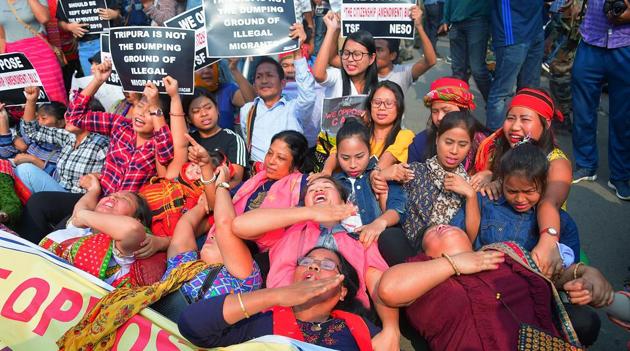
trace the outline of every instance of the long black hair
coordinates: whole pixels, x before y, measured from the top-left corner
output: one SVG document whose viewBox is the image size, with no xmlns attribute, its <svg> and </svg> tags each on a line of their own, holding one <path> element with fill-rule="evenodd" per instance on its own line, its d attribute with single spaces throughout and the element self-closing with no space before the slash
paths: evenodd
<svg viewBox="0 0 630 351">
<path fill-rule="evenodd" d="M 378 83 L 375 88 L 370 93 L 366 101 L 365 107 L 367 112 L 368 120 L 370 123 L 369 131 L 371 137 L 374 137 L 374 131 L 375 127 L 373 122 L 372 124 L 371 104 L 375 94 L 378 90 L 382 88 L 390 90 L 395 95 L 396 103 L 397 115 L 393 125 L 385 140 L 383 150 L 385 150 L 395 142 L 397 136 L 401 129 L 403 116 L 405 108 L 404 103 L 404 94 L 401 87 L 397 83 L 387 80 L 379 82 Z"/>
<path fill-rule="evenodd" d="M 359 119 L 355 118 L 348 118 L 344 123 L 337 133 L 336 138 L 336 143 L 338 147 L 342 141 L 357 136 L 367 147 L 369 151 L 370 147 L 370 131 Z"/>
<path fill-rule="evenodd" d="M 544 193 L 546 186 L 549 163 L 543 151 L 537 146 L 529 142 L 524 142 L 521 144 L 517 145 L 506 152 L 500 160 L 500 166 L 497 178 L 504 181 L 507 177 L 514 175 L 522 176 L 529 181 L 535 183 L 537 192 Z"/>
<path fill-rule="evenodd" d="M 474 134 L 483 129 L 483 127 L 472 115 L 467 108 L 459 111 L 454 111 L 447 113 L 441 121 L 439 127 L 435 128 L 435 131 L 427 136 L 427 142 L 425 152 L 426 159 L 429 159 L 437 154 L 437 148 L 436 141 L 438 136 L 451 129 L 458 127 L 460 127 L 466 130 L 471 141 L 471 144 L 474 139 Z"/>
<path fill-rule="evenodd" d="M 348 41 L 351 40 L 365 47 L 370 55 L 376 55 L 376 48 L 373 37 L 371 33 L 363 30 L 358 31 L 348 35 L 343 43 L 342 50 L 344 50 Z M 375 58 L 373 62 L 368 68 L 365 73 L 365 85 L 363 91 L 357 93 L 362 94 L 366 94 L 372 91 L 378 82 L 378 72 L 376 60 Z M 345 70 L 342 63 L 341 76 L 342 74 L 342 86 L 343 96 L 351 95 L 351 81 Z"/>
<path fill-rule="evenodd" d="M 137 219 L 147 228 L 151 228 L 152 222 L 152 211 L 151 211 L 147 201 L 144 197 L 134 192 L 128 192 L 135 197 L 136 201 L 136 209 L 133 215 L 133 217 Z"/>
<path fill-rule="evenodd" d="M 546 155 L 552 152 L 556 146 L 554 133 L 544 117 L 538 114 L 537 115 L 543 128 L 541 136 L 538 140 L 530 139 L 528 142 L 540 148 Z M 495 150 L 491 169 L 494 175 L 500 173 L 500 161 L 502 158 L 511 148 L 506 136 L 505 134 L 496 140 L 495 145 Z M 549 92 L 545 89 L 535 88 L 545 94 L 551 99 Z M 509 114 L 509 109 L 507 114 Z"/>
<path fill-rule="evenodd" d="M 276 140 L 281 140 L 285 142 L 288 146 L 291 153 L 293 159 L 292 164 L 292 168 L 296 170 L 302 170 L 305 162 L 308 150 L 308 143 L 304 135 L 296 131 L 290 130 L 285 130 L 274 135 L 271 140 L 271 145 Z"/>
</svg>

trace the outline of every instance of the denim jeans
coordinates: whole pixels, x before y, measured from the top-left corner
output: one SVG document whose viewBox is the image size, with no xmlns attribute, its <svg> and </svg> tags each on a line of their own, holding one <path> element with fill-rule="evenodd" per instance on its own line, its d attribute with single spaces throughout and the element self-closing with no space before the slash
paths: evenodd
<svg viewBox="0 0 630 351">
<path fill-rule="evenodd" d="M 79 59 L 84 75 L 87 76 L 91 75 L 91 65 L 89 59 L 96 54 L 100 52 L 100 39 L 94 39 L 96 40 L 84 41 L 78 41 L 78 47 Z"/>
<path fill-rule="evenodd" d="M 489 36 L 489 19 L 485 17 L 478 17 L 469 19 L 461 22 L 453 23 L 449 33 L 450 49 L 452 61 L 451 67 L 453 76 L 468 82 L 469 75 L 468 70 L 469 66 L 474 80 L 485 101 L 487 101 L 491 82 L 489 73 L 485 61 Z"/>
<path fill-rule="evenodd" d="M 34 193 L 45 191 L 64 192 L 69 192 L 64 188 L 52 177 L 43 170 L 31 163 L 24 163 L 19 165 L 15 169 L 15 173 L 30 191 Z"/>
<path fill-rule="evenodd" d="M 437 43 L 438 37 L 437 32 L 440 24 L 443 18 L 443 14 L 444 2 L 440 1 L 434 4 L 425 4 L 425 16 L 424 29 L 431 42 L 432 45 L 437 55 Z"/>
<path fill-rule="evenodd" d="M 544 37 L 541 29 L 539 37 L 534 39 L 530 42 L 495 48 L 496 62 L 495 77 L 492 83 L 489 94 L 487 104 L 487 110 L 486 127 L 493 131 L 501 127 L 506 114 L 506 106 L 508 101 L 514 94 L 514 88 L 516 84 L 517 89 L 527 87 L 531 87 L 535 88 L 540 86 L 541 68 L 544 51 Z"/>
<path fill-rule="evenodd" d="M 609 101 L 609 118 L 608 157 L 610 172 L 610 181 L 625 181 L 630 180 L 630 47 L 610 49 L 592 46 L 582 41 L 578 47 L 572 71 L 571 89 L 573 100 L 573 152 L 577 168 L 597 169 L 598 165 L 597 130 L 597 111 L 599 106 L 603 83 L 608 81 Z"/>
</svg>

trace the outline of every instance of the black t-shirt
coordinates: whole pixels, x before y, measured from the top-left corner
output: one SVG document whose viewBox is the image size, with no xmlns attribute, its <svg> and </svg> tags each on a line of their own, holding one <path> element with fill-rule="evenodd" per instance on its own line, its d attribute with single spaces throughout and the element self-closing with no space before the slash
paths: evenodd
<svg viewBox="0 0 630 351">
<path fill-rule="evenodd" d="M 240 136 L 231 130 L 227 129 L 223 129 L 213 136 L 208 138 L 202 138 L 197 130 L 191 134 L 192 138 L 206 149 L 206 150 L 211 151 L 218 149 L 225 153 L 231 163 L 246 167 L 247 167 L 247 159 L 245 143 L 241 136 Z"/>
<path fill-rule="evenodd" d="M 63 21 L 69 23 L 66 15 L 62 8 L 62 4 L 58 4 L 56 11 L 55 17 L 56 17 L 58 21 Z M 107 8 L 109 9 L 113 9 L 117 10 L 121 8 L 121 0 L 106 0 Z M 101 38 L 100 37 L 100 34 L 89 34 L 89 33 L 78 39 L 78 41 L 89 41 Z M 110 27 L 114 27 L 116 25 L 116 21 L 110 20 Z"/>
</svg>

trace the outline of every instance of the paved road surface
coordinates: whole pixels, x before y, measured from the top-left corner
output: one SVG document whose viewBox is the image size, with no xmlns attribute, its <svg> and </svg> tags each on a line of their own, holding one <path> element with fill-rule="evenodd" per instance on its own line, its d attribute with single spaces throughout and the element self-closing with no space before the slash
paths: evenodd
<svg viewBox="0 0 630 351">
<path fill-rule="evenodd" d="M 599 112 L 599 131 L 598 138 L 600 165 L 597 182 L 582 182 L 572 186 L 568 202 L 568 211 L 577 223 L 580 231 L 581 243 L 592 265 L 600 269 L 617 290 L 621 289 L 624 279 L 630 277 L 630 201 L 620 201 L 607 186 L 609 172 L 607 152 L 608 130 L 608 99 L 604 95 Z M 441 59 L 433 68 L 419 79 L 406 95 L 405 126 L 417 132 L 425 128 L 430 113 L 421 101 L 422 96 L 428 91 L 430 83 L 436 78 L 451 75 L 450 65 Z M 626 344 L 630 343 L 630 333 L 624 331 L 612 324 L 601 312 L 602 326 L 598 340 L 590 350 L 614 351 L 626 349 Z M 484 103 L 471 78 L 477 106 L 476 116 L 480 121 L 485 122 L 485 108 Z M 571 158 L 572 151 L 570 134 L 558 134 L 557 138 L 562 149 Z M 445 56 L 448 52 L 448 41 L 442 37 L 438 44 L 438 51 Z M 407 341 L 402 342 L 403 350 L 412 350 Z"/>
</svg>

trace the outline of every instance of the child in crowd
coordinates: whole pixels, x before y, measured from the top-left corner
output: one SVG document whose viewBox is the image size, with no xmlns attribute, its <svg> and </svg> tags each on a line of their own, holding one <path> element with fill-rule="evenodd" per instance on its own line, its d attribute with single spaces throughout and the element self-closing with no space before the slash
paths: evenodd
<svg viewBox="0 0 630 351">
<path fill-rule="evenodd" d="M 396 245 L 390 249 L 390 245 L 393 241 L 404 237 L 402 230 L 397 226 L 405 213 L 406 198 L 399 183 L 389 182 L 389 190 L 387 196 L 382 198 L 382 207 L 372 189 L 370 178 L 370 173 L 376 168 L 376 160 L 370 157 L 369 130 L 356 119 L 350 119 L 342 126 L 337 135 L 338 150 L 337 157 L 341 172 L 335 174 L 334 178 L 339 181 L 358 207 L 359 215 L 355 217 L 360 220 L 355 223 L 356 227 L 346 229 L 360 234 L 359 239 L 367 248 L 374 242 L 379 242 L 379 250 L 388 263 L 398 262 L 395 258 L 401 249 Z M 409 245 L 405 245 L 403 255 L 408 251 L 410 256 L 414 254 Z"/>
<path fill-rule="evenodd" d="M 104 136 L 79 128 L 70 123 L 66 123 L 64 128 L 52 128 L 42 125 L 35 120 L 36 101 L 40 91 L 39 87 L 26 87 L 24 91 L 27 100 L 21 125 L 26 136 L 37 143 L 49 143 L 59 148 L 59 160 L 54 174 L 50 175 L 36 165 L 28 163 L 19 164 L 14 171 L 16 175 L 32 193 L 46 191 L 84 193 L 85 189 L 81 188 L 79 183 L 82 176 L 91 173 L 100 173 L 109 147 L 109 139 Z"/>
<path fill-rule="evenodd" d="M 8 114 L 4 108 L 4 104 L 0 103 L 0 158 L 5 159 L 12 159 L 13 165 L 18 165 L 24 163 L 31 163 L 37 166 L 50 175 L 55 171 L 59 156 L 60 146 L 50 143 L 32 141 L 24 130 L 24 122 L 20 122 L 19 127 L 12 131 L 9 127 Z M 64 105 L 58 102 L 50 102 L 52 103 L 42 104 L 37 110 L 37 118 L 39 125 L 52 128 L 64 128 L 65 123 L 64 116 L 66 109 Z"/>
<path fill-rule="evenodd" d="M 408 211 L 403 226 L 407 238 L 414 248 L 419 249 L 422 241 L 422 234 L 428 226 L 449 223 L 461 206 L 465 197 L 467 210 L 473 211 L 477 208 L 476 203 L 469 204 L 476 201 L 476 192 L 468 183 L 469 177 L 464 167 L 463 163 L 471 147 L 474 134 L 475 119 L 468 113 L 463 111 L 449 112 L 441 122 L 437 132 L 437 154 L 423 163 L 415 162 L 410 165 L 410 169 L 414 174 L 413 178 L 403 185 L 407 195 L 407 207 Z"/>
<path fill-rule="evenodd" d="M 456 214 L 451 223 L 456 226 L 465 229 L 476 250 L 483 246 L 497 242 L 514 241 L 530 252 L 535 247 L 539 239 L 539 230 L 537 220 L 537 206 L 541 199 L 547 184 L 547 174 L 549 170 L 549 164 L 544 154 L 540 148 L 530 143 L 526 142 L 513 148 L 502 157 L 498 177 L 502 183 L 502 195 L 496 202 L 478 194 L 479 212 L 475 211 L 470 213 L 463 208 Z M 564 211 L 560 210 L 561 227 L 560 246 L 565 268 L 579 260 L 580 246 L 577 226 L 570 216 Z M 473 222 L 469 227 L 463 223 Z"/>
</svg>

